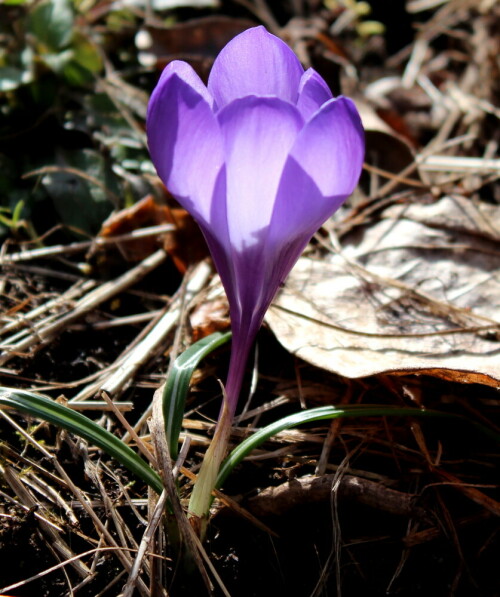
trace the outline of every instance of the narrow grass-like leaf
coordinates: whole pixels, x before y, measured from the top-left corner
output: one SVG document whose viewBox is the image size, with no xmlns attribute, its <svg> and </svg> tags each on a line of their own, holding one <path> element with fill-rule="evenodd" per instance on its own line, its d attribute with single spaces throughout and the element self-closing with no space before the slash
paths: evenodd
<svg viewBox="0 0 500 597">
<path fill-rule="evenodd" d="M 220 488 L 233 469 L 238 464 L 254 449 L 273 436 L 280 432 L 302 424 L 319 420 L 352 417 L 394 416 L 411 417 L 443 418 L 458 421 L 466 421 L 495 442 L 500 443 L 500 435 L 485 426 L 458 415 L 432 410 L 423 410 L 415 408 L 402 407 L 353 405 L 348 405 L 341 407 L 327 406 L 301 411 L 283 418 L 259 430 L 239 444 L 230 454 L 221 466 L 216 483 L 216 488 Z"/>
<path fill-rule="evenodd" d="M 215 332 L 192 345 L 175 360 L 167 379 L 163 394 L 163 412 L 165 424 L 165 433 L 171 457 L 175 460 L 178 454 L 178 442 L 184 414 L 186 401 L 189 390 L 192 374 L 202 359 L 220 346 L 228 342 L 231 336 L 230 332 L 225 333 Z"/>
<path fill-rule="evenodd" d="M 65 429 L 86 440 L 104 451 L 115 459 L 160 495 L 164 487 L 158 474 L 127 445 L 111 433 L 80 413 L 68 407 L 58 403 L 45 396 L 29 391 L 0 387 L 0 406 L 12 408 Z"/>
</svg>

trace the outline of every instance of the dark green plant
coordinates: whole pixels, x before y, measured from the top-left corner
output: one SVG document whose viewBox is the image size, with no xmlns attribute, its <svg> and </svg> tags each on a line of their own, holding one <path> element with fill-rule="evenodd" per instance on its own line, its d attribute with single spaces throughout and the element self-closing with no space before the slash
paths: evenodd
<svg viewBox="0 0 500 597">
<path fill-rule="evenodd" d="M 110 212 L 142 197 L 151 188 L 139 175 L 149 162 L 140 130 L 148 95 L 124 80 L 123 85 L 134 98 L 134 110 L 131 114 L 126 94 L 120 89 L 107 84 L 106 62 L 117 61 L 116 80 L 121 81 L 113 36 L 121 33 L 110 30 L 104 35 L 103 21 L 90 20 L 88 10 L 75 0 L 42 0 L 41 2 L 21 1 L 0 4 L 0 207 L 13 212 L 21 200 L 24 204 L 23 220 L 31 223 L 31 235 L 39 235 L 61 222 L 73 231 L 80 230 L 86 237 L 95 235 Z M 135 71 L 128 63 L 128 76 Z M 108 19 L 114 14 L 111 7 Z M 137 126 L 132 122 L 137 117 Z"/>
</svg>

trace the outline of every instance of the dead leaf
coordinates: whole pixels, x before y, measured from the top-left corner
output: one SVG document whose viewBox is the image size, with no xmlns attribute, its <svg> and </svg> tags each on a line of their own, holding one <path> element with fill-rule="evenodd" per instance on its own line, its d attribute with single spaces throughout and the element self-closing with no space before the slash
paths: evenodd
<svg viewBox="0 0 500 597">
<path fill-rule="evenodd" d="M 184 274 L 190 264 L 199 262 L 208 255 L 208 249 L 199 228 L 187 211 L 181 208 L 172 208 L 166 205 L 160 205 L 155 202 L 153 197 L 149 195 L 132 206 L 113 214 L 104 222 L 99 236 L 106 238 L 123 235 L 136 229 L 168 223 L 174 224 L 176 228 L 173 232 L 167 232 L 162 235 L 163 246 L 172 259 L 179 272 Z M 158 249 L 158 237 L 152 236 L 130 241 L 116 243 L 125 259 L 132 262 L 141 261 Z"/>
<path fill-rule="evenodd" d="M 143 64 L 154 65 L 159 69 L 163 69 L 168 63 L 175 59 L 181 59 L 189 62 L 202 78 L 206 79 L 215 58 L 223 47 L 238 34 L 255 25 L 252 21 L 221 16 L 211 16 L 167 26 L 148 25 L 144 32 L 148 34 L 149 40 L 141 45 L 139 59 Z"/>
<path fill-rule="evenodd" d="M 383 120 L 368 103 L 359 98 L 355 101 L 365 129 L 366 149 L 366 162 L 373 167 L 396 175 L 405 170 L 414 160 L 412 145 L 409 141 L 410 136 L 401 134 L 389 125 L 387 121 Z M 371 180 L 368 184 L 370 170 L 368 167 L 368 172 L 363 173 L 362 182 L 363 187 L 370 188 L 372 196 L 376 193 L 377 188 L 373 188 L 376 181 Z M 416 171 L 410 174 L 410 178 L 418 180 L 418 172 Z"/>
<path fill-rule="evenodd" d="M 98 237 L 105 238 L 115 237 L 123 235 L 144 227 L 158 225 L 171 222 L 168 218 L 168 207 L 157 204 L 152 196 L 150 194 L 130 207 L 115 212 L 103 223 Z M 139 262 L 158 249 L 158 238 L 154 236 L 130 241 L 117 243 L 120 252 L 125 259 L 131 262 Z"/>
<path fill-rule="evenodd" d="M 195 342 L 215 332 L 226 331 L 230 328 L 229 312 L 227 300 L 224 295 L 219 294 L 217 297 L 203 301 L 193 312 L 190 317 L 190 322 L 192 329 L 192 340 Z"/>
<path fill-rule="evenodd" d="M 424 131 L 432 128 L 432 101 L 428 94 L 418 85 L 408 88 L 404 86 L 401 77 L 395 76 L 387 76 L 376 80 L 367 85 L 364 91 L 365 98 L 369 100 L 371 104 L 376 110 L 377 115 L 394 131 L 407 140 L 414 147 L 418 147 L 424 136 Z M 444 118 L 443 114 L 438 115 Z"/>
<path fill-rule="evenodd" d="M 434 204 L 409 206 L 399 205 L 387 209 L 377 224 L 357 229 L 345 238 L 342 253 L 320 260 L 302 258 L 292 272 L 285 287 L 267 314 L 267 321 L 279 340 L 287 349 L 308 362 L 346 377 L 355 378 L 384 373 L 423 373 L 451 380 L 500 387 L 500 254 L 496 233 L 500 218 L 500 208 L 487 205 L 476 206 L 467 198 L 445 197 Z"/>
</svg>

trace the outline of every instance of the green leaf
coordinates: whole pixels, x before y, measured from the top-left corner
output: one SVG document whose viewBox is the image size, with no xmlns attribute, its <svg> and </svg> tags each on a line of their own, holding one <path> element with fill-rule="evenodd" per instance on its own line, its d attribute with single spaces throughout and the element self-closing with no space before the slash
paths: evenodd
<svg viewBox="0 0 500 597">
<path fill-rule="evenodd" d="M 63 73 L 66 80 L 70 85 L 79 86 L 84 86 L 92 82 L 95 74 L 101 70 L 103 65 L 101 56 L 95 44 L 91 43 L 88 38 L 80 33 L 76 33 L 73 39 L 71 47 L 72 53 L 71 60 L 64 66 Z"/>
<path fill-rule="evenodd" d="M 482 433 L 500 445 L 500 435 L 486 427 L 458 415 L 432 410 L 423 410 L 415 408 L 366 405 L 348 405 L 343 407 L 327 406 L 301 411 L 283 418 L 259 430 L 239 444 L 230 454 L 221 467 L 216 482 L 216 488 L 220 488 L 235 466 L 241 462 L 251 451 L 276 434 L 299 425 L 320 420 L 352 417 L 395 416 L 410 417 L 441 418 L 458 421 L 467 421 Z"/>
<path fill-rule="evenodd" d="M 186 400 L 189 390 L 192 374 L 202 359 L 219 347 L 229 341 L 231 333 L 216 332 L 195 343 L 178 357 L 173 364 L 165 385 L 163 393 L 163 411 L 165 426 L 165 432 L 171 457 L 175 460 L 178 454 L 178 442 L 184 414 Z"/>
<path fill-rule="evenodd" d="M 13 212 L 12 219 L 14 224 L 18 223 L 21 217 L 21 215 L 25 205 L 23 200 L 20 200 L 16 205 Z"/>
<path fill-rule="evenodd" d="M 91 83 L 93 79 L 93 75 L 86 69 L 79 64 L 79 63 L 72 59 L 64 67 L 62 73 L 65 79 L 68 84 L 77 87 L 82 87 Z"/>
<path fill-rule="evenodd" d="M 46 191 L 53 201 L 55 207 L 63 223 L 91 235 L 98 232 L 103 221 L 109 215 L 113 208 L 110 197 L 119 194 L 116 178 L 106 162 L 105 158 L 96 151 L 86 149 L 77 151 L 62 150 L 59 154 L 59 165 L 73 170 L 51 172 L 44 175 L 42 179 L 42 183 Z"/>
<path fill-rule="evenodd" d="M 42 58 L 47 67 L 57 74 L 61 74 L 73 58 L 73 49 L 69 49 L 56 53 L 44 53 Z"/>
<path fill-rule="evenodd" d="M 163 484 L 158 474 L 127 445 L 118 438 L 80 413 L 68 407 L 58 403 L 45 396 L 29 391 L 0 387 L 0 405 L 18 410 L 29 415 L 55 425 L 73 433 L 86 440 L 93 445 L 101 449 L 114 458 L 159 494 L 163 491 Z"/>
<path fill-rule="evenodd" d="M 28 30 L 48 52 L 56 52 L 66 47 L 71 41 L 73 34 L 74 17 L 71 2 L 68 0 L 46 0 L 37 4 L 31 12 L 28 22 Z"/>
<path fill-rule="evenodd" d="M 93 73 L 98 73 L 102 68 L 103 64 L 101 55 L 95 43 L 93 43 L 86 37 L 80 33 L 76 33 L 73 40 L 72 46 L 74 53 L 74 59 L 80 66 Z"/>
<path fill-rule="evenodd" d="M 0 67 L 0 92 L 6 92 L 14 90 L 24 83 L 29 82 L 29 74 L 17 68 L 8 66 L 6 67 Z"/>
</svg>

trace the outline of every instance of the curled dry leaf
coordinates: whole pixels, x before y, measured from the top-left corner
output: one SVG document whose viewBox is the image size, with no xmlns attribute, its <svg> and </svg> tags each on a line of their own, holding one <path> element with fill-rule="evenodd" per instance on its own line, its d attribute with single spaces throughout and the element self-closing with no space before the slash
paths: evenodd
<svg viewBox="0 0 500 597">
<path fill-rule="evenodd" d="M 190 264 L 196 263 L 208 256 L 208 251 L 202 235 L 198 227 L 186 210 L 157 204 L 152 196 L 148 195 L 132 206 L 114 213 L 103 223 L 99 236 L 105 238 L 119 236 L 141 228 L 169 223 L 175 225 L 175 230 L 162 234 L 163 247 L 172 259 L 178 270 L 184 274 Z M 125 260 L 135 263 L 141 261 L 158 249 L 159 241 L 157 236 L 152 236 L 131 241 L 116 243 Z"/>
<path fill-rule="evenodd" d="M 267 315 L 267 321 L 282 344 L 289 350 L 312 364 L 351 378 L 387 373 L 403 374 L 420 373 L 467 383 L 480 383 L 500 387 L 500 255 L 497 232 L 500 222 L 500 208 L 486 205 L 478 206 L 462 197 L 446 197 L 432 204 L 390 207 L 377 224 L 356 230 L 346 238 L 341 253 L 322 260 L 302 258 L 290 275 L 286 285 Z"/>
<path fill-rule="evenodd" d="M 177 59 L 187 60 L 203 78 L 207 78 L 211 67 L 215 58 L 220 51 L 230 40 L 243 31 L 255 25 L 252 21 L 244 19 L 238 19 L 221 16 L 210 16 L 191 20 L 185 23 L 169 24 L 165 26 L 157 24 L 147 26 L 136 41 L 140 47 L 139 59 L 142 64 L 162 69 L 171 61 Z"/>
<path fill-rule="evenodd" d="M 397 175 L 404 171 L 414 161 L 413 148 L 415 141 L 401 123 L 397 126 L 394 118 L 382 119 L 372 106 L 362 99 L 358 98 L 356 102 L 365 130 L 366 148 L 366 161 L 369 166 L 363 174 L 362 179 L 364 185 L 369 186 L 372 194 L 378 190 L 374 184 L 373 176 L 379 169 L 383 171 Z M 409 177 L 418 180 L 418 172 L 414 171 Z M 383 179 L 377 184 L 383 184 L 387 180 Z"/>
<path fill-rule="evenodd" d="M 230 325 L 229 316 L 229 310 L 227 300 L 223 294 L 218 292 L 216 296 L 209 296 L 195 308 L 190 317 L 190 323 L 192 330 L 192 341 L 195 342 L 215 332 L 227 331 Z"/>
<path fill-rule="evenodd" d="M 268 487 L 260 491 L 258 495 L 250 498 L 247 505 L 251 512 L 260 517 L 281 514 L 303 504 L 320 503 L 330 503 L 333 495 L 337 498 L 362 503 L 374 509 L 400 516 L 416 516 L 421 518 L 426 514 L 417 504 L 417 496 L 392 489 L 374 481 L 350 475 L 342 475 L 339 479 L 337 474 L 316 476 L 307 476 L 294 478 L 281 485 Z"/>
</svg>

